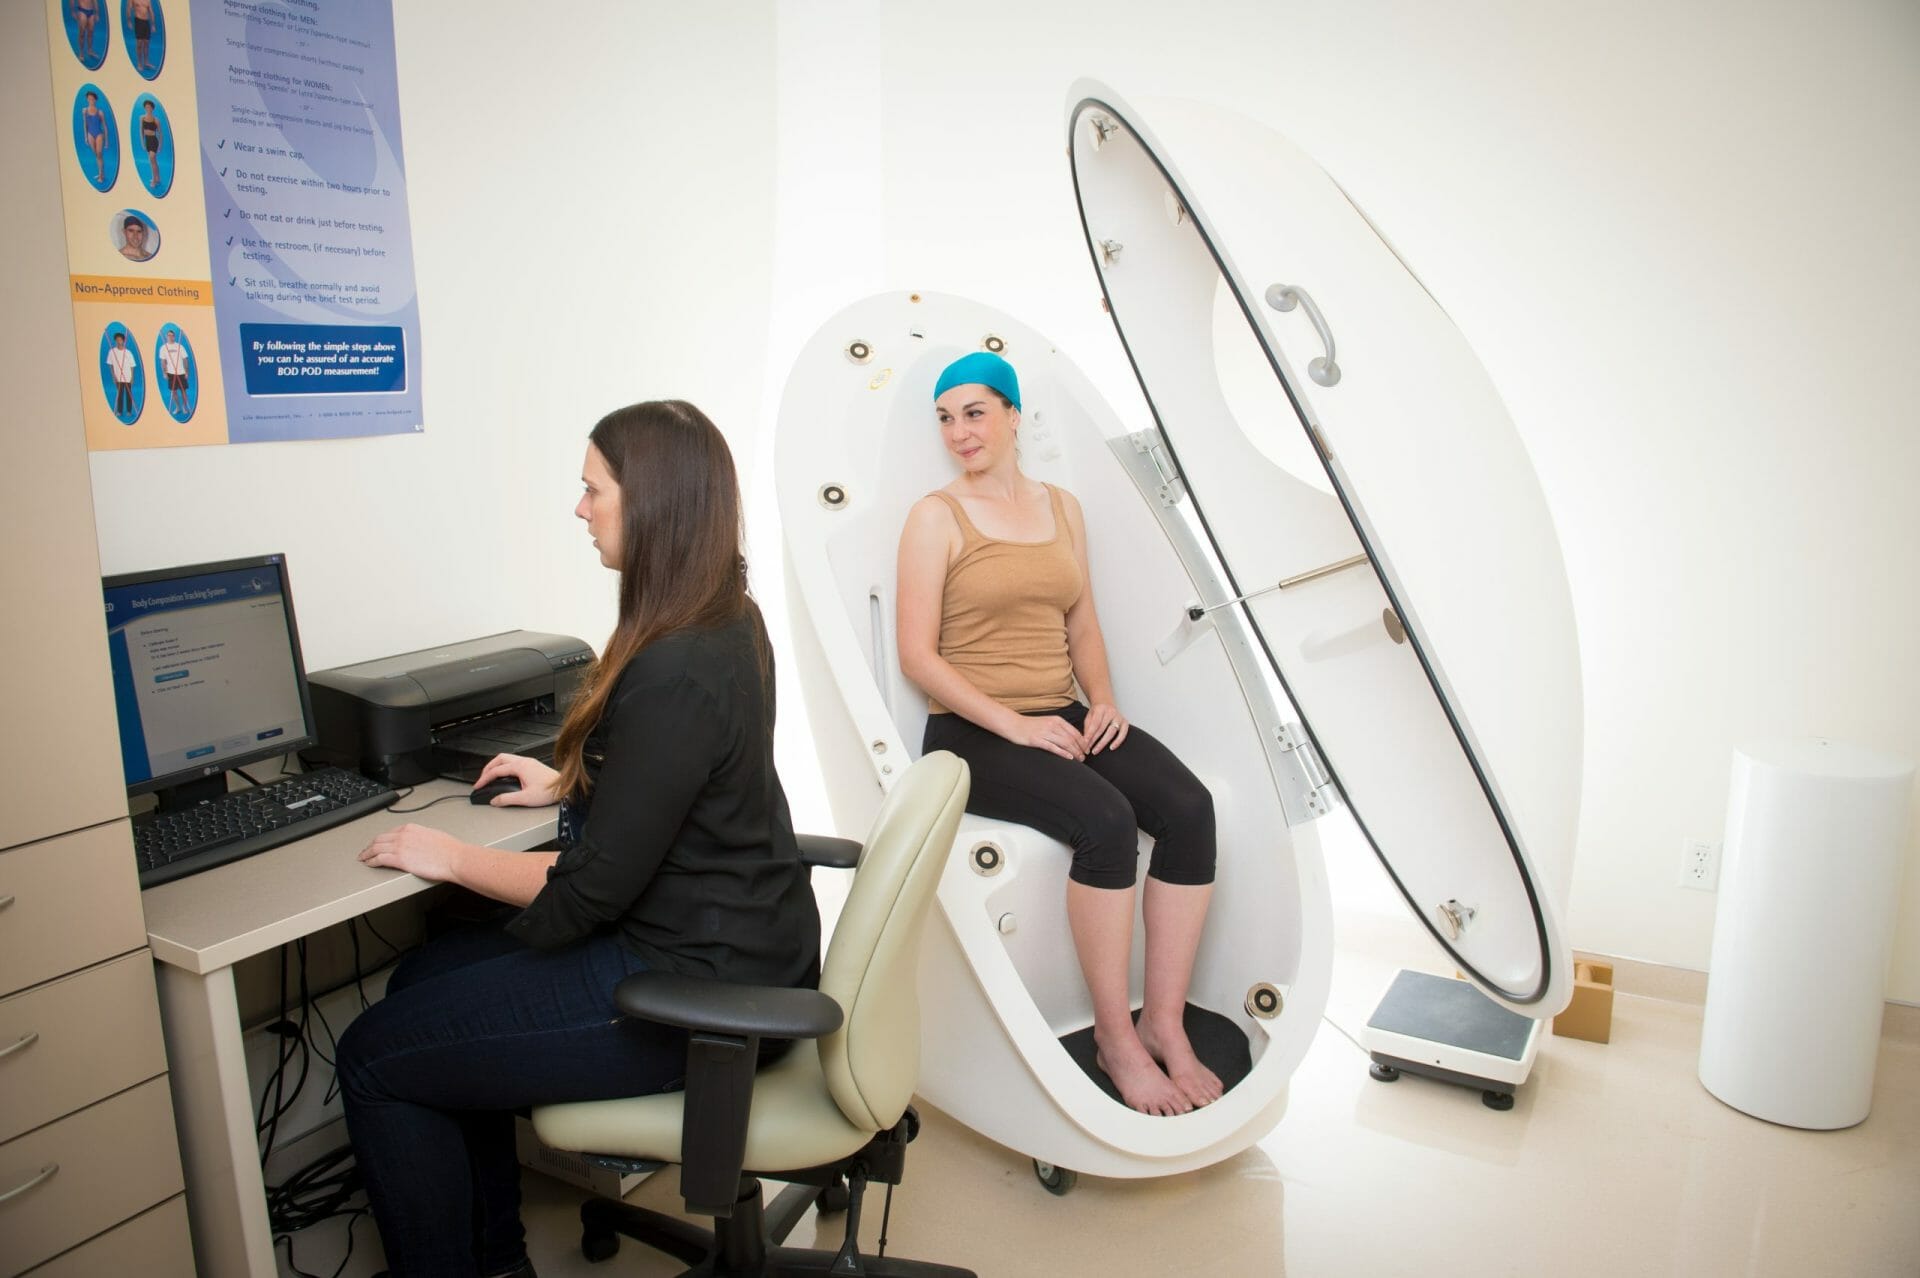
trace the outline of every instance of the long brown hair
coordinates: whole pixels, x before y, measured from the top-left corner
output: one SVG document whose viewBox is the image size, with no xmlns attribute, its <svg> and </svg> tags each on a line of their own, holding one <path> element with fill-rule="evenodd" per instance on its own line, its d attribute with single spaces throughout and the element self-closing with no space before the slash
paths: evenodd
<svg viewBox="0 0 1920 1278">
<path fill-rule="evenodd" d="M 681 400 L 639 402 L 606 415 L 588 436 L 619 488 L 621 509 L 618 620 L 597 662 L 591 667 L 565 718 L 555 749 L 559 794 L 578 798 L 586 793 L 589 784 L 583 761 L 584 742 L 603 715 L 609 696 L 630 659 L 654 641 L 677 630 L 723 626 L 750 613 L 764 686 L 769 673 L 765 632 L 746 589 L 746 566 L 741 554 L 743 523 L 736 469 L 724 436 L 700 410 Z"/>
</svg>

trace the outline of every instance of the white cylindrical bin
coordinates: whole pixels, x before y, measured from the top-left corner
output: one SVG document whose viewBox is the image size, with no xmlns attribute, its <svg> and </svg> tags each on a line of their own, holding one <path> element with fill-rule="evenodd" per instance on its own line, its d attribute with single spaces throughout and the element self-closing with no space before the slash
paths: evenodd
<svg viewBox="0 0 1920 1278">
<path fill-rule="evenodd" d="M 1698 1073 L 1704 1087 L 1725 1103 L 1764 1120 L 1802 1128 L 1837 1129 L 1860 1123 L 1869 1114 L 1914 774 L 1914 764 L 1860 747 L 1814 738 L 1758 743 L 1735 752 Z"/>
</svg>

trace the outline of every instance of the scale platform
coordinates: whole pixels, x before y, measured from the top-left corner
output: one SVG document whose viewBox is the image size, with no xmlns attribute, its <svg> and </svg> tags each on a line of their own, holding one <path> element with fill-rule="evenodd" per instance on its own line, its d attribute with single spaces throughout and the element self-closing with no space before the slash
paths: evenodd
<svg viewBox="0 0 1920 1278">
<path fill-rule="evenodd" d="M 1543 1022 L 1513 1012 L 1497 1004 L 1466 981 L 1403 970 L 1397 974 L 1359 1037 L 1373 1062 L 1370 1073 L 1378 1081 L 1393 1082 L 1403 1071 L 1482 1090 L 1482 1101 L 1492 1109 L 1507 1110 L 1513 1106 L 1513 1089 L 1526 1081 L 1535 1058 Z"/>
</svg>

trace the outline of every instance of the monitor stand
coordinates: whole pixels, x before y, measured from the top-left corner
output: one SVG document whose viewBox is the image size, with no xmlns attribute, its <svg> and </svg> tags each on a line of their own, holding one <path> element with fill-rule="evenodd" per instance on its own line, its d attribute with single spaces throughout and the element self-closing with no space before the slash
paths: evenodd
<svg viewBox="0 0 1920 1278">
<path fill-rule="evenodd" d="M 200 803 L 216 799 L 228 792 L 228 773 L 223 770 L 212 775 L 166 787 L 154 792 L 157 802 L 157 811 L 173 811 L 192 807 Z"/>
</svg>

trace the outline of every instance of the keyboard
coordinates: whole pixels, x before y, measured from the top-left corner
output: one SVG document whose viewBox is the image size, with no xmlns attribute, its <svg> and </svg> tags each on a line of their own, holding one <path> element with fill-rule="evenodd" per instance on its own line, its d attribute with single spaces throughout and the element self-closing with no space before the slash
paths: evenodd
<svg viewBox="0 0 1920 1278">
<path fill-rule="evenodd" d="M 342 768 L 323 768 L 228 794 L 190 807 L 135 817 L 133 832 L 141 889 L 154 886 L 265 851 L 388 807 L 399 798 L 394 789 Z"/>
</svg>

